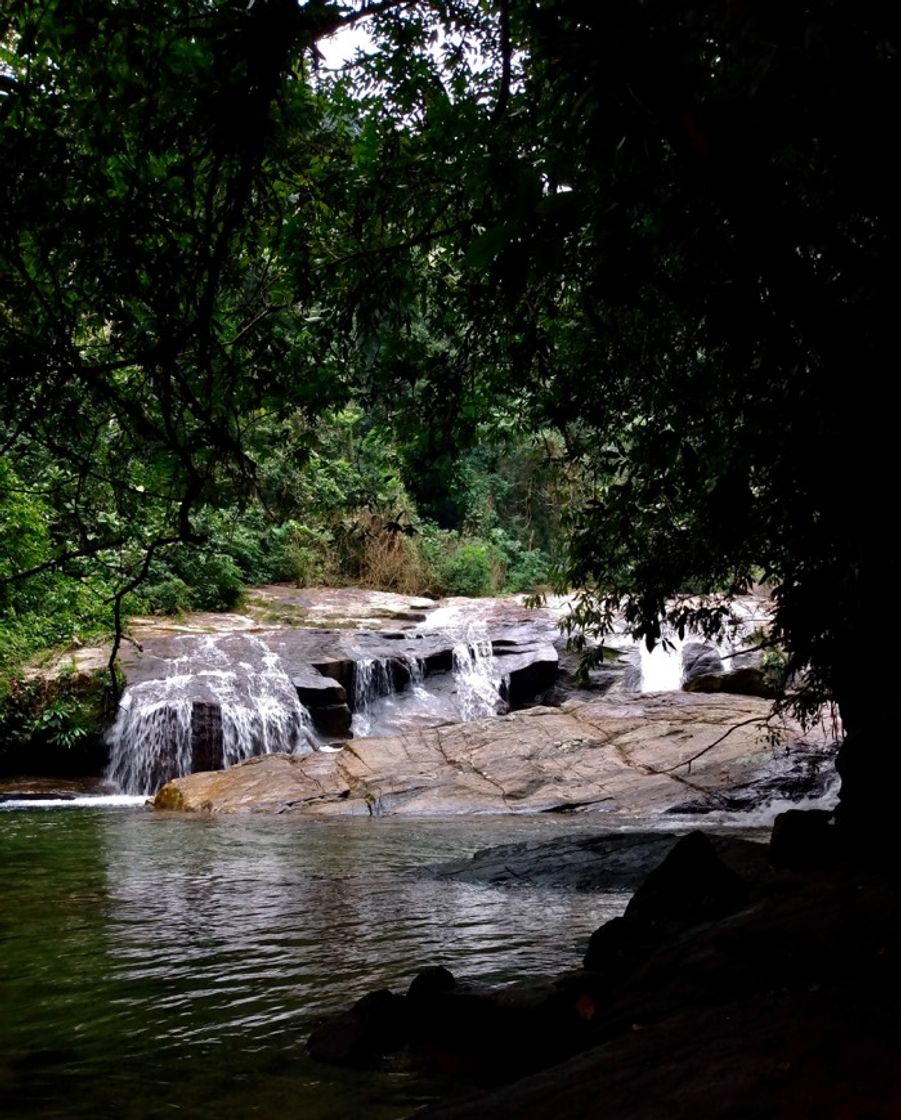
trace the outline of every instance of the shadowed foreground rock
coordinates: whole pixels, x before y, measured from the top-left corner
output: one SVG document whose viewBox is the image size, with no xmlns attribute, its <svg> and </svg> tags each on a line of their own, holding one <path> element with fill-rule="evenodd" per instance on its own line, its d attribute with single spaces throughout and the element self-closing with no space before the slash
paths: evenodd
<svg viewBox="0 0 901 1120">
<path fill-rule="evenodd" d="M 773 757 L 762 736 L 770 705 L 760 699 L 671 693 L 567 701 L 560 709 L 539 707 L 488 720 L 445 726 L 391 738 L 356 741 L 335 754 L 262 756 L 222 772 L 195 774 L 169 782 L 153 800 L 158 809 L 219 812 L 299 812 L 318 816 L 353 815 L 568 811 L 586 808 L 643 812 L 666 808 L 689 797 L 714 808 L 726 804 L 724 797 L 753 781 Z M 796 743 L 792 758 L 811 758 L 816 766 L 830 767 L 831 754 L 824 744 L 802 744 L 798 730 L 787 726 L 788 740 Z"/>
<path fill-rule="evenodd" d="M 901 911 L 897 883 L 849 868 L 808 877 L 773 875 L 758 888 L 756 900 L 729 917 L 695 926 L 658 947 L 644 963 L 611 988 L 600 976 L 592 1029 L 596 1042 L 584 1052 L 497 1091 L 416 1114 L 424 1120 L 570 1120 L 886 1120 L 901 1117 L 901 1075 L 898 1068 L 898 1008 L 901 997 Z"/>
<path fill-rule="evenodd" d="M 436 967 L 415 978 L 406 996 L 374 993 L 366 1007 L 368 1052 L 346 1045 L 345 1015 L 324 1023 L 309 1042 L 314 1057 L 362 1065 L 401 1050 L 415 1067 L 452 1074 L 452 1091 L 466 1098 L 415 1113 L 424 1120 L 782 1120 L 894 1120 L 901 1115 L 901 1075 L 898 1070 L 898 1008 L 901 997 L 901 895 L 897 879 L 844 862 L 834 849 L 830 866 L 797 873 L 768 869 L 763 846 L 693 834 L 681 839 L 637 891 L 624 916 L 607 923 L 595 936 L 586 969 L 493 991 L 468 987 Z M 370 1016 L 385 1017 L 380 1030 Z"/>
</svg>

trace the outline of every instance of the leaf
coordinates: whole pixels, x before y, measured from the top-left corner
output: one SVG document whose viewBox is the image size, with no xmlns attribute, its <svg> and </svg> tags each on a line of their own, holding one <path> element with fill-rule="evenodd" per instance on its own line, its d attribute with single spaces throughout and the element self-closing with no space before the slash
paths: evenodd
<svg viewBox="0 0 901 1120">
<path fill-rule="evenodd" d="M 511 242 L 518 232 L 518 223 L 511 222 L 492 227 L 479 236 L 469 247 L 464 256 L 464 266 L 476 270 L 483 269 L 493 262 Z"/>
</svg>

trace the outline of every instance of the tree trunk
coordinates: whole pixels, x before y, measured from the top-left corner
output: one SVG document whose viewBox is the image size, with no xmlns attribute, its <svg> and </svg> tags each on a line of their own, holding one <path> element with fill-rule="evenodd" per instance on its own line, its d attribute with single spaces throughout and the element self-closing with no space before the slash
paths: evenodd
<svg viewBox="0 0 901 1120">
<path fill-rule="evenodd" d="M 837 769 L 841 779 L 840 798 L 835 820 L 845 844 L 855 849 L 866 849 L 868 857 L 893 859 L 901 853 L 901 831 L 897 822 L 901 792 L 901 746 L 898 742 L 898 732 L 901 727 L 901 703 L 884 690 L 886 685 L 871 684 L 869 688 L 842 693 L 839 697 L 839 708 L 844 729 L 844 739 L 837 758 Z"/>
</svg>

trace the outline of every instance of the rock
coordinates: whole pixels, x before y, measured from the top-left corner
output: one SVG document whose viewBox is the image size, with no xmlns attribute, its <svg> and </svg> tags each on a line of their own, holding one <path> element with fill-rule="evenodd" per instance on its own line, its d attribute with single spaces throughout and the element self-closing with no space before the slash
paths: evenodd
<svg viewBox="0 0 901 1120">
<path fill-rule="evenodd" d="M 586 1120 L 660 1120 L 665 1117 L 725 1120 L 796 1120 L 800 1117 L 889 1119 L 898 1116 L 897 1012 L 901 991 L 901 964 L 895 947 L 901 943 L 901 896 L 894 876 L 879 877 L 858 867 L 779 883 L 779 889 L 762 891 L 760 903 L 659 946 L 645 964 L 613 989 L 585 990 L 584 1008 L 594 1000 L 595 1010 L 574 1056 L 499 1089 L 417 1112 L 418 1120 L 556 1120 L 571 1116 Z"/>
<path fill-rule="evenodd" d="M 686 642 L 682 649 L 682 676 L 684 684 L 689 682 L 699 677 L 718 675 L 723 673 L 723 663 L 719 653 L 715 647 L 709 643 L 695 642 Z"/>
<path fill-rule="evenodd" d="M 312 662 L 312 668 L 325 679 L 329 679 L 338 683 L 345 693 L 345 701 L 347 694 L 353 694 L 353 685 L 355 670 L 355 661 L 349 658 L 329 658 Z M 297 679 L 296 669 L 292 674 L 292 680 Z"/>
<path fill-rule="evenodd" d="M 644 953 L 635 936 L 634 927 L 622 915 L 609 920 L 592 933 L 583 963 L 584 969 L 600 972 L 622 974 L 626 971 L 631 972 Z"/>
<path fill-rule="evenodd" d="M 525 706 L 535 695 L 552 687 L 556 681 L 558 670 L 558 653 L 552 645 L 536 645 L 524 648 L 516 646 L 498 648 L 498 643 L 494 643 L 494 652 L 499 658 L 499 668 L 506 679 L 506 698 L 511 709 L 516 710 Z"/>
<path fill-rule="evenodd" d="M 599 835 L 560 837 L 547 841 L 500 846 L 476 852 L 471 858 L 434 865 L 429 869 L 437 878 L 495 886 L 574 889 L 582 891 L 633 891 L 650 869 L 658 864 L 676 842 L 678 835 L 665 833 L 603 833 Z"/>
<path fill-rule="evenodd" d="M 775 869 L 801 870 L 826 866 L 834 861 L 837 851 L 836 835 L 833 826 L 834 812 L 822 810 L 802 810 L 792 809 L 779 814 L 775 819 L 770 840 L 769 855 L 771 866 Z"/>
<path fill-rule="evenodd" d="M 335 678 L 324 675 L 314 668 L 296 670 L 291 679 L 300 700 L 307 708 L 323 705 L 346 704 L 347 700 L 347 693 L 345 687 Z"/>
<path fill-rule="evenodd" d="M 772 699 L 776 697 L 777 691 L 763 669 L 758 666 L 740 667 L 718 675 L 699 675 L 688 681 L 683 686 L 684 690 L 689 692 L 714 693 L 718 692 Z"/>
<path fill-rule="evenodd" d="M 408 606 L 411 610 L 420 611 L 426 611 L 434 609 L 438 605 L 436 600 L 425 597 L 419 597 L 408 600 Z"/>
<path fill-rule="evenodd" d="M 411 982 L 407 992 L 407 998 L 412 1001 L 419 1001 L 426 1000 L 453 990 L 456 986 L 456 980 L 452 973 L 442 966 L 431 966 L 420 971 Z"/>
<path fill-rule="evenodd" d="M 631 899 L 624 916 L 625 920 L 648 929 L 678 925 L 691 925 L 719 919 L 739 908 L 747 900 L 747 889 L 742 879 L 719 858 L 710 840 L 703 832 L 695 831 L 679 840 L 656 869 L 650 873 Z"/>
<path fill-rule="evenodd" d="M 607 811 L 653 812 L 685 799 L 686 785 L 698 796 L 723 797 L 733 787 L 748 783 L 769 755 L 761 730 L 771 707 L 760 699 L 673 693 L 569 700 L 560 708 L 531 708 L 499 718 L 442 726 L 387 738 L 355 740 L 338 754 L 313 753 L 305 756 L 267 755 L 217 773 L 189 775 L 170 784 L 179 790 L 179 803 L 187 810 L 301 812 L 312 816 L 530 811 L 565 811 L 597 805 Z M 171 808 L 174 796 L 169 792 L 163 800 Z M 719 739 L 715 749 L 703 754 L 705 747 Z M 689 777 L 686 763 L 694 757 Z"/>
<path fill-rule="evenodd" d="M 191 709 L 191 771 L 196 772 L 222 769 L 223 763 L 222 711 L 217 704 L 201 701 L 195 701 Z M 171 775 L 177 774 L 176 764 L 173 758 Z"/>
<path fill-rule="evenodd" d="M 320 705 L 310 709 L 310 713 L 316 728 L 325 738 L 335 738 L 342 739 L 352 737 L 352 714 L 349 707 L 345 702 L 341 704 Z"/>
<path fill-rule="evenodd" d="M 606 923 L 592 935 L 584 961 L 584 968 L 619 974 L 628 973 L 645 960 L 656 947 L 665 940 L 695 925 L 717 920 L 735 911 L 747 902 L 749 894 L 745 881 L 721 860 L 709 838 L 701 832 L 693 832 L 677 841 L 660 864 L 647 876 L 631 899 L 623 915 Z"/>
<path fill-rule="evenodd" d="M 349 1012 L 333 1016 L 318 1027 L 308 1039 L 307 1048 L 313 1058 L 326 1063 L 344 1066 L 368 1066 L 385 1054 L 392 1053 L 405 1044 L 408 1033 L 407 1001 L 387 990 L 380 990 L 368 994 L 358 1001 Z"/>
</svg>

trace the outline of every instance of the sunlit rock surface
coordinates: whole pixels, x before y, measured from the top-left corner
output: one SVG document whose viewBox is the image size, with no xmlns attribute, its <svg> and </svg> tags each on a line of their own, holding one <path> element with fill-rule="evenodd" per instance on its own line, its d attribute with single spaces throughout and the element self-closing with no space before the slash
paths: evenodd
<svg viewBox="0 0 901 1120">
<path fill-rule="evenodd" d="M 353 741 L 337 754 L 316 753 L 301 757 L 278 755 L 255 759 L 222 772 L 194 774 L 168 783 L 155 797 L 156 808 L 217 812 L 300 812 L 311 816 L 573 811 L 580 809 L 643 813 L 664 810 L 691 799 L 725 807 L 736 790 L 753 783 L 767 767 L 780 762 L 765 739 L 770 704 L 756 698 L 675 693 L 568 701 L 560 708 L 536 707 L 497 718 L 438 727 L 394 737 Z M 798 729 L 784 724 L 785 744 L 795 744 L 791 757 L 807 756 L 827 768 L 832 755 L 824 742 L 804 741 Z"/>
</svg>

